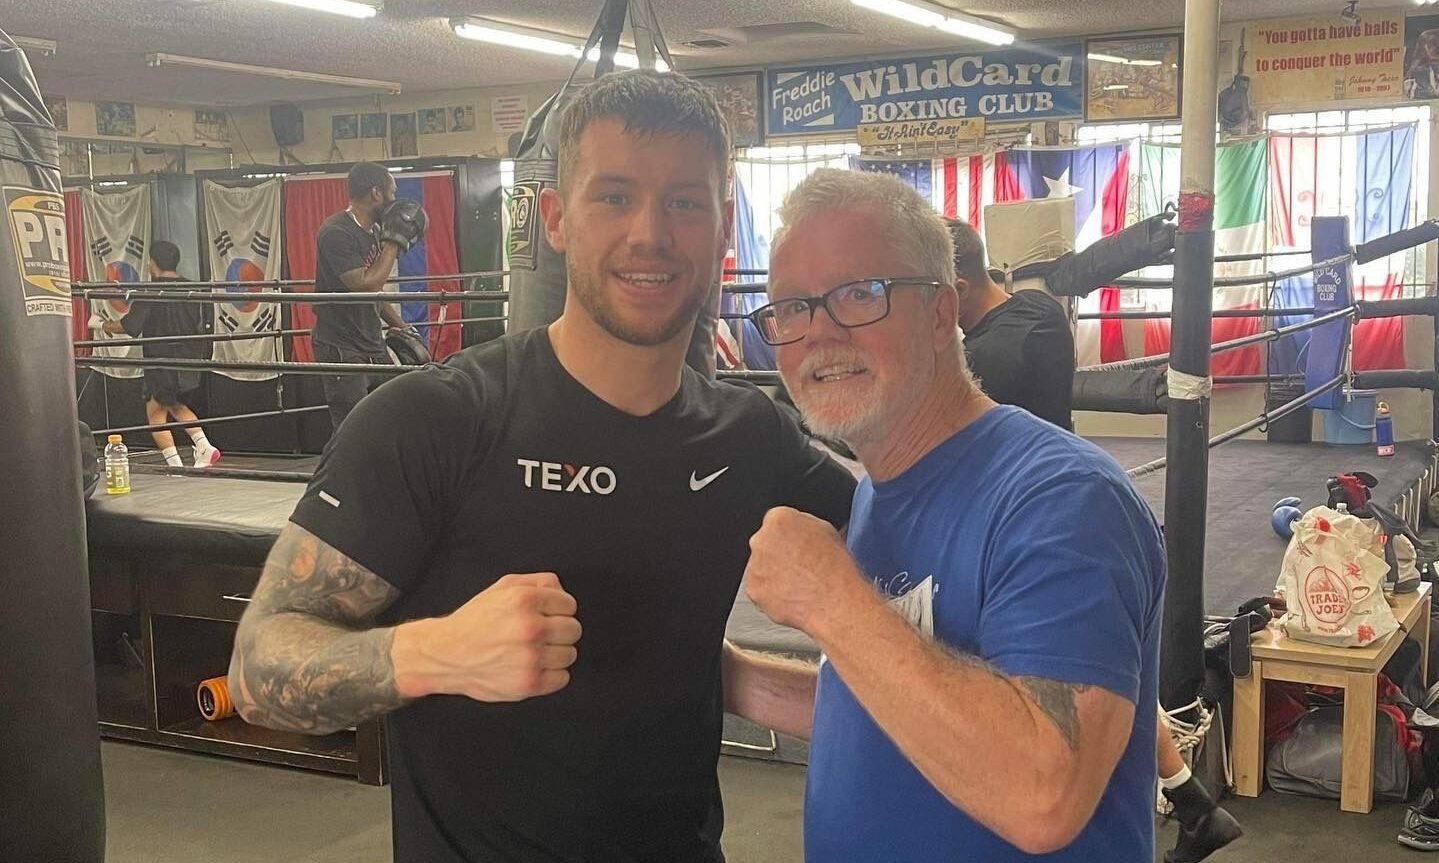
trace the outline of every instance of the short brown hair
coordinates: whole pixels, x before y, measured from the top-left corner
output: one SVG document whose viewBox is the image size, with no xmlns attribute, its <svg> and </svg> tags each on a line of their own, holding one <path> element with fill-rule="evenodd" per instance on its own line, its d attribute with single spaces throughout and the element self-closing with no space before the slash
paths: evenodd
<svg viewBox="0 0 1439 863">
<path fill-rule="evenodd" d="M 968 223 L 957 219 L 946 218 L 945 222 L 949 230 L 954 246 L 954 262 L 957 278 L 964 280 L 972 286 L 982 285 L 990 279 L 989 271 L 986 264 L 986 254 L 983 241 L 978 232 Z"/>
<path fill-rule="evenodd" d="M 731 144 L 729 129 L 713 94 L 707 87 L 683 75 L 636 69 L 607 75 L 583 88 L 561 114 L 558 159 L 559 186 L 563 190 L 578 154 L 580 138 L 589 124 L 599 119 L 610 118 L 623 121 L 625 131 L 650 135 L 698 135 L 704 139 L 720 170 L 722 182 L 727 178 Z"/>
</svg>

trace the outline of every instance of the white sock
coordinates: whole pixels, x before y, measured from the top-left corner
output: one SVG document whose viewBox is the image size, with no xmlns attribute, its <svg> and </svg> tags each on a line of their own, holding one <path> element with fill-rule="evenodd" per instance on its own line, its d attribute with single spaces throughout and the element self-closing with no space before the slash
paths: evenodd
<svg viewBox="0 0 1439 863">
<path fill-rule="evenodd" d="M 174 467 L 184 467 L 183 461 L 179 455 L 176 446 L 172 446 L 161 449 L 161 453 L 168 465 Z"/>
<path fill-rule="evenodd" d="M 197 450 L 203 451 L 213 448 L 203 431 L 198 431 L 191 434 L 192 443 Z"/>
<path fill-rule="evenodd" d="M 1189 781 L 1192 777 L 1192 772 L 1190 766 L 1185 766 L 1178 773 L 1171 777 L 1167 778 L 1161 777 L 1160 782 L 1165 789 L 1172 790 L 1177 789 Z"/>
</svg>

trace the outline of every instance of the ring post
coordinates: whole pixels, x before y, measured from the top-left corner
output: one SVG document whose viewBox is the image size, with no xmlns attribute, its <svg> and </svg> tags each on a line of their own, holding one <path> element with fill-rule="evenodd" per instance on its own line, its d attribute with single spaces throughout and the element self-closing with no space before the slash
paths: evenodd
<svg viewBox="0 0 1439 863">
<path fill-rule="evenodd" d="M 1213 225 L 1217 111 L 1217 62 L 1220 0 L 1187 0 L 1185 8 L 1181 172 L 1172 313 L 1166 485 L 1164 516 L 1168 570 L 1161 634 L 1160 699 L 1170 711 L 1191 703 L 1203 682 L 1204 559 L 1206 532 L 1211 325 L 1214 254 Z"/>
</svg>

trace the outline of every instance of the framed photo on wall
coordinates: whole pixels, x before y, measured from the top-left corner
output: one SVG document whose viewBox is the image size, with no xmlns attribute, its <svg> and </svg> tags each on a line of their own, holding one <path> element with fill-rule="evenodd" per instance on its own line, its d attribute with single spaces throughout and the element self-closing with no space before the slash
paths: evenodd
<svg viewBox="0 0 1439 863">
<path fill-rule="evenodd" d="M 762 100 L 763 76 L 760 72 L 713 76 L 697 76 L 696 80 L 712 90 L 730 128 L 733 146 L 738 147 L 760 146 L 764 139 Z"/>
<path fill-rule="evenodd" d="M 1177 119 L 1180 113 L 1182 69 L 1181 34 L 1175 33 L 1145 36 L 1091 39 L 1086 42 L 1086 87 L 1085 118 L 1088 122 L 1159 120 Z"/>
<path fill-rule="evenodd" d="M 228 115 L 224 111 L 196 109 L 194 113 L 194 134 L 197 141 L 213 143 L 227 143 L 229 139 Z"/>
<path fill-rule="evenodd" d="M 360 137 L 365 139 L 376 138 L 382 139 L 387 137 L 387 115 L 382 112 L 360 114 Z"/>
<path fill-rule="evenodd" d="M 358 115 L 354 114 L 332 115 L 332 139 L 337 141 L 342 140 L 352 140 L 359 138 L 359 126 Z"/>
<path fill-rule="evenodd" d="M 475 111 L 473 105 L 465 105 L 461 106 L 454 106 L 450 108 L 451 122 L 450 127 L 452 132 L 466 132 L 475 130 Z"/>
<path fill-rule="evenodd" d="M 103 136 L 134 137 L 136 133 L 136 122 L 135 109 L 133 103 L 99 101 L 95 105 L 97 134 Z"/>
<path fill-rule="evenodd" d="M 43 96 L 44 103 L 54 122 L 57 131 L 68 131 L 68 104 L 66 98 L 62 96 Z"/>
<path fill-rule="evenodd" d="M 1405 21 L 1405 47 L 1403 94 L 1405 99 L 1439 99 L 1439 15 L 1408 16 Z"/>
<path fill-rule="evenodd" d="M 390 137 L 391 143 L 389 155 L 393 157 L 409 157 L 418 155 L 416 118 L 414 113 L 390 114 Z"/>
<path fill-rule="evenodd" d="M 445 108 L 422 108 L 417 111 L 418 131 L 422 135 L 447 133 L 447 113 Z"/>
</svg>

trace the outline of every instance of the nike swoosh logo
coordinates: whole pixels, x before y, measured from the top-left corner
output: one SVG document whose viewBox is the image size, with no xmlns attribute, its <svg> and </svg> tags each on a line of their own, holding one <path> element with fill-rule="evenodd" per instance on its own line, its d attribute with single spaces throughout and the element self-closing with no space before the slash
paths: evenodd
<svg viewBox="0 0 1439 863">
<path fill-rule="evenodd" d="M 692 492 L 696 492 L 701 491 L 726 472 L 730 468 L 727 466 L 703 478 L 698 478 L 696 472 L 692 472 L 689 482 L 689 487 Z"/>
</svg>

